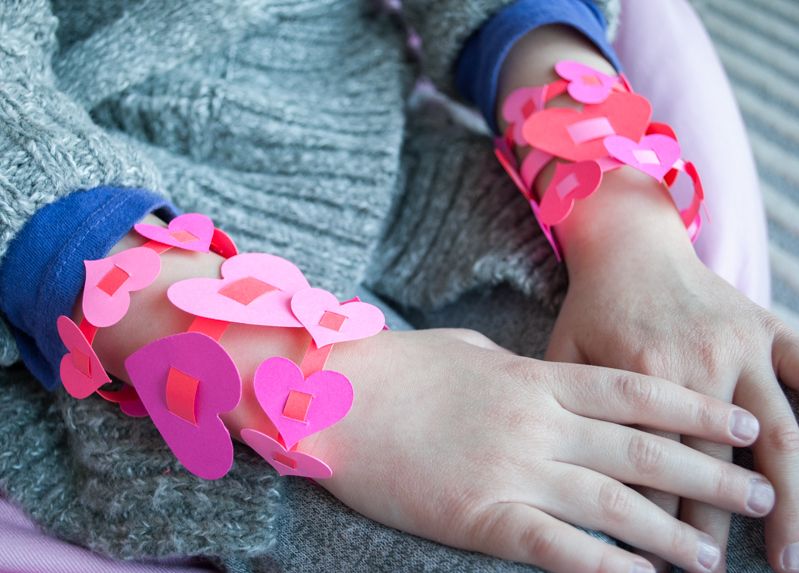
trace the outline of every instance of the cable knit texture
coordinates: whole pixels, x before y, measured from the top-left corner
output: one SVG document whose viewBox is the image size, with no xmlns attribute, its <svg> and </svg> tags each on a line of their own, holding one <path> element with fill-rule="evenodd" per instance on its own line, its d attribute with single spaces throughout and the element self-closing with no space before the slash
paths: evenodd
<svg viewBox="0 0 799 573">
<path fill-rule="evenodd" d="M 447 122 L 428 109 L 408 123 L 405 102 L 414 70 L 405 60 L 402 38 L 386 18 L 376 17 L 356 0 L 52 0 L 8 0 L 0 4 L 0 259 L 31 214 L 68 193 L 103 185 L 147 188 L 164 194 L 180 208 L 208 213 L 247 250 L 269 251 L 296 261 L 312 282 L 345 297 L 363 282 L 404 307 L 421 325 L 468 319 L 475 314 L 454 310 L 466 298 L 506 288 L 529 302 L 531 325 L 556 305 L 564 280 L 530 218 L 528 210 L 492 158 L 489 140 Z M 106 554 L 128 558 L 198 555 L 235 571 L 522 570 L 521 566 L 450 549 L 375 524 L 346 509 L 311 482 L 281 479 L 248 448 L 238 447 L 233 471 L 222 480 L 207 483 L 190 475 L 176 462 L 150 422 L 125 418 L 115 407 L 95 398 L 79 401 L 42 391 L 21 366 L 0 368 L 0 486 L 50 532 Z M 427 69 L 443 91 L 452 92 L 451 70 L 463 40 L 511 0 L 405 0 L 409 23 L 422 35 Z M 11 365 L 17 356 L 6 326 L 0 323 L 0 364 Z M 546 325 L 513 346 L 531 354 L 540 348 Z M 507 343 L 500 327 L 490 334 Z"/>
</svg>

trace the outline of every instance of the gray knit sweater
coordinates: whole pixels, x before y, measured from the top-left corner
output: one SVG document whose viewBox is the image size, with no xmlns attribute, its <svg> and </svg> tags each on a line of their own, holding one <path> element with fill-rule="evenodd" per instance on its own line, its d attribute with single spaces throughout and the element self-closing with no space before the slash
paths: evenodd
<svg viewBox="0 0 799 573">
<path fill-rule="evenodd" d="M 470 309 L 479 309 L 479 294 L 496 287 L 537 302 L 540 312 L 523 317 L 531 334 L 541 316 L 550 316 L 564 278 L 521 201 L 493 159 L 490 140 L 451 124 L 439 110 L 426 110 L 408 117 L 405 102 L 415 71 L 404 56 L 403 39 L 391 23 L 357 0 L 5 0 L 0 3 L 0 261 L 16 234 L 37 210 L 69 193 L 102 185 L 145 187 L 164 193 L 180 208 L 207 213 L 236 239 L 241 249 L 274 252 L 297 262 L 312 282 L 344 296 L 363 283 L 405 309 L 421 325 L 467 320 L 469 312 L 444 312 L 467 299 Z M 45 394 L 16 361 L 17 354 L 4 323 L 0 320 L 0 427 L 0 486 L 52 533 L 119 558 L 203 555 L 233 570 L 415 570 L 475 566 L 506 571 L 502 562 L 459 553 L 386 529 L 357 516 L 302 479 L 281 480 L 247 448 L 239 448 L 233 470 L 222 480 L 207 483 L 183 471 L 150 423 L 126 418 L 100 400 L 74 401 L 60 392 Z M 452 66 L 465 39 L 509 0 L 404 0 L 406 17 L 424 41 L 426 71 L 444 92 L 452 93 Z M 518 350 L 533 353 L 542 348 L 542 334 L 503 341 Z M 339 523 L 336 540 L 313 537 L 313 518 Z M 598 2 L 615 23 L 616 1 Z M 409 551 L 422 551 L 423 561 L 409 559 Z M 365 556 L 364 544 L 379 544 Z"/>
</svg>

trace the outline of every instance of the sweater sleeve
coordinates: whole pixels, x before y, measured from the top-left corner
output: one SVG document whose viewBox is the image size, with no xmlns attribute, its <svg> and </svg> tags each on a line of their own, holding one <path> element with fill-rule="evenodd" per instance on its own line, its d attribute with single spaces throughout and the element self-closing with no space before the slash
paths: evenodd
<svg viewBox="0 0 799 573">
<path fill-rule="evenodd" d="M 458 90 L 465 99 L 477 105 L 493 131 L 498 132 L 495 109 L 500 72 L 503 64 L 516 42 L 528 33 L 541 26 L 556 24 L 568 26 L 582 34 L 620 71 L 621 66 L 617 56 L 607 37 L 607 21 L 591 0 L 554 0 L 548 3 L 537 0 L 518 0 L 491 18 L 477 33 L 470 37 L 461 54 L 457 65 L 456 80 Z"/>
<path fill-rule="evenodd" d="M 67 240 L 73 241 L 71 246 L 80 252 L 82 242 L 75 243 L 75 237 L 82 236 L 93 242 L 107 241 L 109 229 L 98 224 L 95 215 L 86 219 L 73 217 L 69 238 L 59 235 L 55 227 L 49 229 L 38 227 L 36 244 L 26 241 L 15 241 L 29 221 L 43 208 L 73 193 L 102 186 L 159 189 L 159 179 L 156 169 L 120 138 L 113 136 L 96 126 L 85 109 L 59 89 L 50 63 L 57 47 L 55 35 L 57 23 L 46 0 L 18 0 L 0 3 L 0 272 L 7 272 L 6 262 L 11 246 L 15 244 L 15 260 L 39 260 L 32 251 L 52 248 L 51 255 Z M 41 332 L 32 330 L 19 310 L 7 307 L 9 299 L 3 294 L 3 313 L 16 335 L 35 336 Z M 7 364 L 18 356 L 8 335 L 8 328 L 0 328 L 0 355 Z M 3 276 L 5 284 L 13 284 L 17 276 Z"/>
<path fill-rule="evenodd" d="M 424 69 L 439 88 L 449 95 L 457 95 L 455 77 L 457 60 L 467 41 L 474 34 L 495 15 L 501 12 L 504 8 L 513 4 L 516 0 L 440 0 L 433 2 L 426 0 L 404 0 L 403 4 L 405 16 L 409 24 L 420 36 L 423 43 Z M 615 30 L 618 20 L 620 0 L 594 0 L 593 4 L 600 10 L 607 21 L 610 37 Z M 561 0 L 531 0 L 542 7 L 557 3 Z"/>
</svg>

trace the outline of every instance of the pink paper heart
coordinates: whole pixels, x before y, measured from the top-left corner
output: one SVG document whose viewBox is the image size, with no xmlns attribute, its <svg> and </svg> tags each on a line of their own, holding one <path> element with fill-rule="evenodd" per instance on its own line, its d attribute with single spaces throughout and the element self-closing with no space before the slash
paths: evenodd
<svg viewBox="0 0 799 573">
<path fill-rule="evenodd" d="M 187 332 L 166 337 L 152 342 L 130 355 L 125 361 L 125 367 L 142 402 L 158 430 L 178 460 L 191 472 L 205 479 L 217 479 L 229 472 L 233 459 L 233 445 L 228 431 L 220 418 L 220 414 L 235 409 L 241 397 L 241 382 L 239 373 L 233 360 L 215 340 L 201 333 Z M 193 422 L 169 409 L 167 400 L 174 394 L 193 397 Z"/>
<path fill-rule="evenodd" d="M 609 135 L 622 135 L 638 141 L 644 134 L 651 118 L 651 104 L 644 98 L 637 94 L 614 92 L 602 103 L 595 105 L 587 105 L 580 111 L 569 108 L 550 108 L 539 112 L 528 118 L 523 127 L 524 138 L 529 145 L 556 156 L 573 161 L 581 161 L 605 157 L 608 153 L 602 141 Z"/>
<path fill-rule="evenodd" d="M 659 181 L 663 181 L 664 176 L 669 172 L 680 157 L 681 151 L 679 143 L 672 137 L 662 134 L 652 134 L 642 137 L 638 142 L 622 136 L 610 136 L 604 139 L 605 148 L 612 157 L 649 175 Z"/>
<path fill-rule="evenodd" d="M 561 61 L 555 65 L 556 73 L 562 78 L 569 81 L 567 89 L 572 98 L 579 102 L 590 104 L 596 104 L 605 101 L 611 93 L 618 79 L 607 75 L 581 63 L 573 61 Z"/>
<path fill-rule="evenodd" d="M 503 104 L 502 112 L 504 118 L 509 124 L 513 126 L 513 134 L 514 142 L 518 145 L 526 145 L 522 131 L 525 122 L 530 115 L 544 108 L 546 95 L 548 86 L 539 86 L 537 87 L 529 87 L 517 89 L 508 96 Z"/>
<path fill-rule="evenodd" d="M 160 273 L 161 264 L 160 257 L 149 248 L 139 247 L 129 249 L 103 259 L 84 261 L 86 275 L 82 305 L 84 316 L 95 327 L 108 327 L 120 321 L 127 313 L 130 303 L 130 293 L 143 289 L 153 283 Z"/>
<path fill-rule="evenodd" d="M 362 339 L 379 333 L 385 325 L 385 319 L 382 311 L 373 305 L 361 302 L 349 302 L 340 304 L 334 295 L 322 289 L 310 288 L 296 292 L 291 301 L 291 309 L 296 317 L 310 334 L 319 348 L 334 343 Z"/>
<path fill-rule="evenodd" d="M 175 217 L 166 227 L 142 223 L 137 224 L 133 227 L 140 235 L 163 244 L 186 250 L 200 252 L 208 252 L 214 232 L 214 226 L 212 220 L 207 216 L 196 213 L 189 213 Z"/>
<path fill-rule="evenodd" d="M 111 380 L 108 376 L 94 350 L 78 326 L 69 318 L 62 315 L 57 318 L 57 329 L 61 340 L 69 352 L 63 356 L 60 365 L 60 377 L 67 392 L 76 399 L 83 399 L 91 395 L 99 388 Z"/>
<path fill-rule="evenodd" d="M 332 476 L 332 470 L 322 461 L 310 455 L 295 451 L 289 451 L 274 439 L 260 432 L 250 428 L 241 430 L 241 439 L 268 462 L 282 476 L 297 476 L 315 479 L 325 479 Z"/>
<path fill-rule="evenodd" d="M 591 195 L 600 186 L 602 179 L 602 170 L 596 161 L 584 161 L 566 164 L 558 162 L 556 166 L 555 173 L 549 185 L 545 191 L 540 206 L 539 215 L 545 224 L 551 226 L 563 221 L 570 213 L 577 199 L 583 199 Z"/>
<path fill-rule="evenodd" d="M 235 323 L 267 326 L 296 327 L 302 326 L 292 312 L 290 302 L 294 293 L 309 286 L 307 281 L 299 269 L 290 262 L 280 257 L 261 253 L 247 253 L 232 257 L 223 263 L 221 269 L 222 279 L 197 278 L 180 281 L 169 287 L 167 295 L 170 301 L 180 309 L 193 315 Z"/>
<path fill-rule="evenodd" d="M 255 373 L 253 384 L 255 394 L 259 404 L 275 426 L 287 448 L 290 448 L 303 438 L 320 431 L 336 423 L 349 412 L 353 401 L 353 390 L 350 381 L 343 375 L 337 372 L 323 370 L 315 372 L 306 379 L 297 365 L 290 360 L 282 357 L 272 357 L 261 363 Z"/>
</svg>

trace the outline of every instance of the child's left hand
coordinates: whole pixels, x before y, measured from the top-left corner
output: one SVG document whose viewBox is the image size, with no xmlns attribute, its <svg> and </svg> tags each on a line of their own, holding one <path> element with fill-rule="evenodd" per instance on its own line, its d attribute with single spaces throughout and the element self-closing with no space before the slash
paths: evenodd
<svg viewBox="0 0 799 573">
<path fill-rule="evenodd" d="M 799 337 L 771 314 L 754 304 L 701 263 L 683 237 L 678 241 L 657 232 L 643 232 L 618 243 L 608 237 L 599 245 L 604 254 L 586 253 L 595 243 L 584 243 L 569 260 L 570 287 L 552 336 L 546 358 L 551 360 L 582 363 L 625 369 L 661 377 L 714 397 L 732 401 L 756 415 L 761 424 L 761 437 L 754 446 L 756 466 L 775 486 L 778 502 L 766 522 L 768 558 L 778 571 L 799 562 L 799 432 L 793 411 L 777 380 L 794 389 L 799 389 Z M 728 513 L 685 499 L 680 506 L 681 519 L 715 537 L 725 547 L 731 518 Z M 732 448 L 685 437 L 682 442 L 696 449 L 727 460 L 731 459 Z M 794 542 L 796 555 L 782 553 Z M 676 498 L 671 505 L 676 512 Z"/>
</svg>

